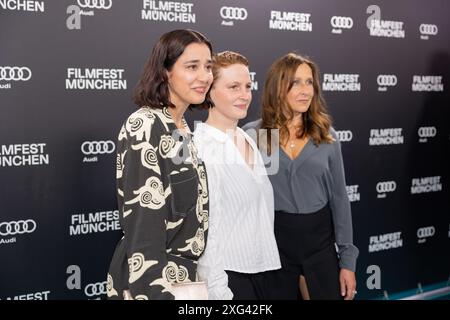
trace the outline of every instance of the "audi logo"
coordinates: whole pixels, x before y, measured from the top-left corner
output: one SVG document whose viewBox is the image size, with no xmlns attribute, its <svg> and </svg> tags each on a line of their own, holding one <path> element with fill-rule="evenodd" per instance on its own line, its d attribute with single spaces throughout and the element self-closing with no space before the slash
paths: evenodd
<svg viewBox="0 0 450 320">
<path fill-rule="evenodd" d="M 83 8 L 100 9 L 110 9 L 112 5 L 112 0 L 77 0 L 78 5 Z"/>
<path fill-rule="evenodd" d="M 378 75 L 377 80 L 377 84 L 380 86 L 395 86 L 397 83 L 397 77 L 394 75 Z"/>
<path fill-rule="evenodd" d="M 353 136 L 353 135 L 352 131 L 348 130 L 339 130 L 341 131 L 336 131 L 337 136 L 340 142 L 348 142 L 352 140 Z"/>
<path fill-rule="evenodd" d="M 102 282 L 93 283 L 86 285 L 86 286 L 84 290 L 85 295 L 89 297 L 100 295 L 103 295 L 107 293 L 107 281 Z"/>
<path fill-rule="evenodd" d="M 7 66 L 3 66 L 5 67 L 0 67 L 0 82 L 1 80 L 8 81 L 27 81 L 31 78 L 32 74 L 31 70 L 27 67 L 19 67 L 15 66 L 13 67 Z"/>
<path fill-rule="evenodd" d="M 330 21 L 333 28 L 349 29 L 352 28 L 353 24 L 353 22 L 352 18 L 348 17 L 338 16 L 333 16 Z"/>
<path fill-rule="evenodd" d="M 113 141 L 109 140 L 107 141 L 85 141 L 81 146 L 81 151 L 86 155 L 108 154 L 114 153 L 115 149 L 115 145 Z"/>
<path fill-rule="evenodd" d="M 384 182 L 378 182 L 376 186 L 376 190 L 379 194 L 380 193 L 392 192 L 396 190 L 396 182 L 394 181 L 388 181 Z"/>
<path fill-rule="evenodd" d="M 436 25 L 432 24 L 421 24 L 419 28 L 421 34 L 428 35 L 436 35 L 438 32 L 438 28 Z"/>
<path fill-rule="evenodd" d="M 429 127 L 420 127 L 418 130 L 418 134 L 420 138 L 426 138 L 435 137 L 437 132 L 437 129 L 433 126 Z"/>
<path fill-rule="evenodd" d="M 33 219 L 30 219 L 26 220 L 22 220 L 6 222 L 1 222 L 0 225 L 0 235 L 3 236 L 15 235 L 20 234 L 31 233 L 35 231 L 36 227 L 36 223 Z"/>
<path fill-rule="evenodd" d="M 248 14 L 246 9 L 245 8 L 233 7 L 221 7 L 220 12 L 221 17 L 224 19 L 243 20 L 247 19 Z"/>
<path fill-rule="evenodd" d="M 432 237 L 435 233 L 435 229 L 434 226 L 429 226 L 427 227 L 419 228 L 417 231 L 417 237 L 420 238 Z"/>
</svg>

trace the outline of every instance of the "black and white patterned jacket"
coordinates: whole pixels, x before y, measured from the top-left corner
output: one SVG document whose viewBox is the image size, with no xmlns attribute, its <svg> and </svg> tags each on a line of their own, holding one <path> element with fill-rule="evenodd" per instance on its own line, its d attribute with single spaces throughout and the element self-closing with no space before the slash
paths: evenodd
<svg viewBox="0 0 450 320">
<path fill-rule="evenodd" d="M 129 116 L 119 132 L 117 151 L 117 192 L 121 226 L 124 234 L 117 246 L 110 265 L 107 282 L 107 294 L 109 299 L 123 299 L 123 290 L 129 290 L 133 299 L 174 299 L 171 289 L 171 283 L 196 281 L 197 260 L 204 251 L 208 226 L 208 189 L 205 168 L 197 158 L 197 151 L 193 142 L 191 133 L 184 119 L 183 123 L 187 132 L 187 136 L 173 134 L 177 128 L 167 108 L 159 109 L 144 107 Z"/>
</svg>

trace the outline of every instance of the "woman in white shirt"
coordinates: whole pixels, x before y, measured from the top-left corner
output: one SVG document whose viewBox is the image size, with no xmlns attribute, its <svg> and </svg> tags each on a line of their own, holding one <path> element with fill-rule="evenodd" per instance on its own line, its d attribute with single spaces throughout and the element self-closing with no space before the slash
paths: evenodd
<svg viewBox="0 0 450 320">
<path fill-rule="evenodd" d="M 210 208 L 209 215 L 209 233 L 205 251 L 198 263 L 198 273 L 200 280 L 207 282 L 209 299 L 224 299 L 247 300 L 265 299 L 267 290 L 264 284 L 265 271 L 280 269 L 280 261 L 274 233 L 274 208 L 273 191 L 261 157 L 253 140 L 241 129 L 237 126 L 239 120 L 245 118 L 251 101 L 251 81 L 247 59 L 238 53 L 227 51 L 216 55 L 213 60 L 213 73 L 214 81 L 206 102 L 210 109 L 207 122 L 198 124 L 194 133 L 194 140 L 201 158 L 205 162 L 209 189 Z"/>
</svg>

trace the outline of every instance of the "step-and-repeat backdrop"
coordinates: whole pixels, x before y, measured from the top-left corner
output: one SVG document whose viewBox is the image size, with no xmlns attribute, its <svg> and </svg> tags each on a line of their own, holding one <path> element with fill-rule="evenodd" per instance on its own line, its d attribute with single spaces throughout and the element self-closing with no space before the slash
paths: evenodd
<svg viewBox="0 0 450 320">
<path fill-rule="evenodd" d="M 248 118 L 240 124 L 259 118 L 261 94 L 267 69 L 276 58 L 290 51 L 307 55 L 319 64 L 322 74 L 322 87 L 341 140 L 346 171 L 347 189 L 352 206 L 355 244 L 360 248 L 357 272 L 359 298 L 374 298 L 421 286 L 448 281 L 450 274 L 449 127 L 450 25 L 447 0 L 412 1 L 262 0 L 190 0 L 186 2 L 147 0 L 0 0 L 0 257 L 0 299 L 96 299 L 105 297 L 106 273 L 115 246 L 120 236 L 115 189 L 115 160 L 116 138 L 122 122 L 136 108 L 131 101 L 131 94 L 152 47 L 161 34 L 173 29 L 190 28 L 203 32 L 213 43 L 215 51 L 235 50 L 249 57 L 254 98 Z M 206 118 L 206 112 L 188 112 L 189 123 Z"/>
</svg>

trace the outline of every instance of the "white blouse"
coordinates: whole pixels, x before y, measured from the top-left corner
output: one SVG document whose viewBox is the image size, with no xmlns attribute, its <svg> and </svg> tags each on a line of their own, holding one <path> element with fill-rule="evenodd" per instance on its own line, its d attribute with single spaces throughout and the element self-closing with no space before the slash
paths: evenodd
<svg viewBox="0 0 450 320">
<path fill-rule="evenodd" d="M 233 137 L 216 128 L 204 123 L 198 123 L 194 135 L 194 142 L 198 150 L 199 158 L 205 163 L 207 175 L 210 202 L 209 213 L 209 230 L 205 252 L 198 261 L 198 271 L 199 279 L 207 282 L 209 299 L 230 299 L 234 296 L 228 286 L 228 278 L 225 270 L 243 273 L 255 273 L 278 269 L 281 267 L 278 250 L 274 234 L 274 207 L 273 190 L 261 157 L 254 141 L 241 129 L 237 129 L 250 145 L 254 151 L 253 168 L 249 167 L 233 141 Z"/>
</svg>

